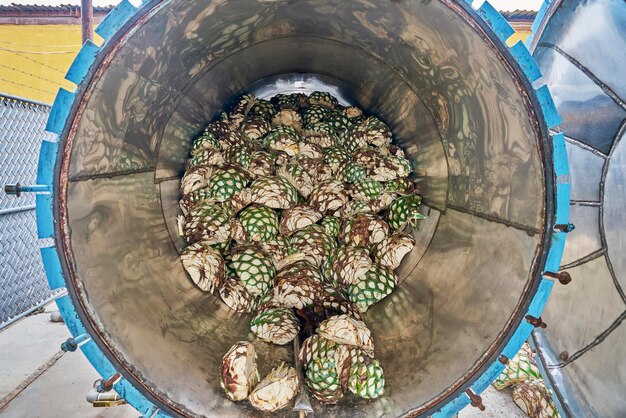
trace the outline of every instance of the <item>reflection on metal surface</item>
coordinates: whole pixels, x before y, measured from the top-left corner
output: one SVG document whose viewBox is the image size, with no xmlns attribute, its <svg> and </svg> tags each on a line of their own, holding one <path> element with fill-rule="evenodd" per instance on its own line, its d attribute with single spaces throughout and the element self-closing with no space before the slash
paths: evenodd
<svg viewBox="0 0 626 418">
<path fill-rule="evenodd" d="M 608 255 L 611 265 L 617 281 L 616 286 L 622 289 L 622 295 L 626 288 L 626 234 L 624 230 L 626 222 L 626 142 L 624 139 L 625 133 L 617 141 L 608 166 L 604 188 L 604 211 L 603 215 L 604 231 Z"/>
<path fill-rule="evenodd" d="M 386 120 L 416 166 L 414 177 L 432 213 L 417 235 L 418 245 L 402 270 L 404 282 L 393 295 L 367 313 L 388 381 L 387 395 L 373 403 L 354 401 L 328 409 L 328 416 L 430 414 L 464 390 L 493 362 L 528 308 L 545 252 L 544 223 L 552 221 L 553 196 L 551 151 L 518 73 L 469 14 L 465 3 L 356 1 L 251 2 L 174 0 L 166 3 L 150 2 L 151 14 L 134 24 L 128 36 L 119 38 L 103 69 L 93 75 L 89 91 L 66 138 L 68 171 L 61 173 L 61 193 L 68 175 L 67 194 L 59 197 L 61 220 L 66 213 L 69 224 L 61 226 L 71 244 L 63 249 L 82 316 L 100 334 L 94 336 L 120 368 L 120 372 L 168 412 L 196 416 L 255 415 L 246 405 L 228 403 L 220 393 L 215 365 L 234 341 L 249 338 L 249 316 L 234 314 L 213 297 L 200 293 L 187 278 L 177 257 L 181 244 L 173 232 L 179 181 L 192 138 L 232 96 L 251 90 L 269 94 L 287 83 L 304 81 L 340 91 L 345 101 L 357 103 Z M 276 366 L 267 346 L 257 348 L 263 367 Z M 292 358 L 287 348 L 278 357 Z"/>
<path fill-rule="evenodd" d="M 566 141 L 568 160 L 573 167 L 577 168 L 570 173 L 571 189 L 571 199 L 575 201 L 599 201 L 600 195 L 600 181 L 602 174 L 602 168 L 605 162 L 605 158 L 599 156 L 583 148 Z"/>
<path fill-rule="evenodd" d="M 624 2 L 620 0 L 597 0 L 584 2 L 569 0 L 565 1 L 555 1 L 556 11 L 550 18 L 549 27 L 538 36 L 535 36 L 534 42 L 555 45 L 582 65 L 602 84 L 619 96 L 623 104 L 626 96 L 626 85 L 615 69 L 626 67 L 626 39 L 624 35 L 626 28 L 626 17 L 624 13 Z"/>
<path fill-rule="evenodd" d="M 434 234 L 438 226 L 441 213 L 435 209 L 423 206 L 421 211 L 428 217 L 420 222 L 418 229 L 413 231 L 413 236 L 415 240 L 415 245 L 411 253 L 404 258 L 397 272 L 399 277 L 403 280 L 410 276 L 421 260 L 431 243 Z"/>
<path fill-rule="evenodd" d="M 585 75 L 582 71 L 556 51 L 542 43 L 534 53 L 537 62 L 540 67 L 546 69 L 543 73 L 563 120 L 562 126 L 567 135 L 579 140 L 605 154 L 609 152 L 614 137 L 622 121 L 626 115 L 626 110 L 617 104 L 597 85 Z"/>
<path fill-rule="evenodd" d="M 180 201 L 180 178 L 179 178 L 158 182 L 159 187 L 160 201 L 162 206 L 163 216 L 168 232 L 174 245 L 179 253 L 186 246 L 186 242 L 178 233 L 177 219 L 180 209 L 178 202 Z"/>
<path fill-rule="evenodd" d="M 435 396 L 445 387 L 452 385 L 455 379 L 469 372 L 472 364 L 485 354 L 485 348 L 497 340 L 492 330 L 503 329 L 509 317 L 497 313 L 507 311 L 516 304 L 528 278 L 528 273 L 534 260 L 539 237 L 531 237 L 525 232 L 448 209 L 446 214 L 440 217 L 435 235 L 421 261 L 396 292 L 369 310 L 366 319 L 372 330 L 381 364 L 385 365 L 386 378 L 394 401 L 401 405 L 419 404 Z M 494 270 L 493 260 L 507 260 Z M 456 347 L 464 349 L 451 351 L 450 342 Z"/>
<path fill-rule="evenodd" d="M 89 102 L 95 106 L 86 112 L 78 128 L 74 152 L 81 155 L 81 162 L 73 161 L 71 176 L 154 167 L 157 157 L 163 178 L 178 174 L 176 167 L 186 155 L 186 139 L 198 132 L 201 125 L 214 116 L 220 105 L 259 79 L 271 75 L 306 71 L 323 74 L 351 85 L 355 101 L 399 126 L 392 126 L 400 139 L 425 145 L 427 158 L 421 162 L 423 166 L 442 159 L 430 158 L 428 146 L 440 131 L 449 168 L 450 186 L 447 197 L 454 204 L 537 228 L 542 222 L 527 211 L 527 207 L 539 207 L 543 199 L 540 186 L 543 172 L 533 147 L 535 134 L 516 86 L 505 66 L 495 64 L 489 49 L 478 35 L 467 36 L 465 25 L 456 24 L 458 17 L 444 6 L 431 4 L 386 5 L 384 14 L 372 4 L 356 2 L 319 6 L 302 2 L 297 7 L 278 1 L 268 4 L 249 5 L 243 10 L 234 2 L 207 5 L 191 2 L 171 2 L 166 10 L 156 13 L 124 46 L 125 54 L 112 58 L 109 68 L 97 82 Z M 424 186 L 433 204 L 445 208 L 445 193 L 439 184 L 434 189 L 426 181 Z M 441 167 L 424 173 L 425 179 L 442 175 Z M 469 60 L 453 51 L 474 50 Z M 225 23 L 247 21 L 242 27 Z M 168 21 L 169 13 L 178 17 Z M 403 28 L 399 34 L 391 28 Z M 422 116 L 412 119 L 411 113 Z"/>
<path fill-rule="evenodd" d="M 580 205 L 572 205 L 570 208 L 570 221 L 577 227 L 568 236 L 568 240 L 562 261 L 562 265 L 568 265 L 582 259 L 587 256 L 597 253 L 602 247 L 600 236 L 598 228 L 599 222 L 599 214 L 600 210 L 598 206 Z"/>
<path fill-rule="evenodd" d="M 626 410 L 623 389 L 626 385 L 626 365 L 622 348 L 626 345 L 626 329 L 623 324 L 626 314 L 625 275 L 624 207 L 626 158 L 622 141 L 626 124 L 626 85 L 619 69 L 626 63 L 626 4 L 621 0 L 600 0 L 589 2 L 564 0 L 553 2 L 542 25 L 542 32 L 534 35 L 535 56 L 546 81 L 554 95 L 558 110 L 563 115 L 565 135 L 571 137 L 568 143 L 572 191 L 572 221 L 577 227 L 568 239 L 563 260 L 564 268 L 571 273 L 573 280 L 566 288 L 556 288 L 544 315 L 547 322 L 558 324 L 536 335 L 539 352 L 547 365 L 547 371 L 557 390 L 566 414 L 573 416 L 625 416 Z"/>
<path fill-rule="evenodd" d="M 562 309 L 571 312 L 586 306 L 588 300 L 602 300 L 602 306 L 595 306 L 594 315 L 586 314 L 584 327 L 578 327 L 577 323 L 582 319 L 578 314 L 554 316 L 553 306 L 548 306 L 545 320 L 552 322 L 558 320 L 558 327 L 550 327 L 561 329 L 579 328 L 577 334 L 567 333 L 554 344 L 554 349 L 559 352 L 567 351 L 571 355 L 590 343 L 594 338 L 610 325 L 623 310 L 623 303 L 620 297 L 614 290 L 613 280 L 607 265 L 605 257 L 599 257 L 581 265 L 566 270 L 573 278 L 572 282 L 566 286 L 554 288 L 554 295 L 558 300 L 558 306 Z"/>
</svg>

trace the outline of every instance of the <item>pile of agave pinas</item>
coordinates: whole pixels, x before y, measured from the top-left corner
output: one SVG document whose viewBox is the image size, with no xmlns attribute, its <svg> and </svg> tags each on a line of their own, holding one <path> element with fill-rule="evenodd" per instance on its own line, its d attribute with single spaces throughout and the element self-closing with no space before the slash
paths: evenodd
<svg viewBox="0 0 626 418">
<path fill-rule="evenodd" d="M 228 112 L 224 112 L 193 142 L 188 168 L 181 182 L 179 231 L 188 244 L 181 254 L 182 263 L 193 281 L 200 289 L 218 296 L 233 311 L 254 315 L 250 329 L 263 341 L 280 345 L 302 341 L 299 359 L 303 368 L 304 383 L 315 397 L 325 403 L 337 403 L 348 391 L 359 397 L 370 399 L 382 396 L 384 389 L 383 369 L 375 357 L 372 336 L 364 321 L 365 312 L 392 292 L 398 283 L 396 269 L 416 243 L 410 231 L 423 216 L 420 212 L 421 199 L 409 178 L 413 168 L 403 150 L 393 144 L 391 129 L 376 116 L 367 116 L 357 107 L 340 105 L 335 97 L 325 92 L 279 94 L 267 100 L 244 94 Z M 300 372 L 281 364 L 259 383 L 254 346 L 250 342 L 240 341 L 223 357 L 221 382 L 228 398 L 234 401 L 249 399 L 252 405 L 264 411 L 272 411 L 288 406 L 300 388 Z"/>
</svg>

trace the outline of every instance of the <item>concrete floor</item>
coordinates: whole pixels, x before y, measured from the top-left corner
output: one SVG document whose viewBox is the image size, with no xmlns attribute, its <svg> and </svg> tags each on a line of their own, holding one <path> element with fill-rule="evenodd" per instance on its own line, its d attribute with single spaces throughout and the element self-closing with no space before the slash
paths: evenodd
<svg viewBox="0 0 626 418">
<path fill-rule="evenodd" d="M 71 335 L 63 323 L 54 323 L 50 321 L 50 311 L 56 308 L 55 303 L 47 306 L 47 312 L 26 317 L 0 332 L 0 418 L 54 418 L 59 417 L 74 418 L 137 418 L 140 414 L 128 405 L 124 405 L 110 408 L 94 408 L 84 398 L 99 377 L 81 352 L 67 353 L 60 350 L 60 344 Z"/>
<path fill-rule="evenodd" d="M 5 418 L 91 418 L 95 417 L 108 418 L 137 418 L 140 414 L 128 405 L 106 408 L 94 408 L 84 398 L 99 377 L 80 351 L 69 353 L 60 352 L 60 344 L 69 337 L 69 332 L 63 323 L 54 323 L 50 321 L 50 312 L 56 307 L 52 303 L 46 308 L 46 312 L 24 318 L 0 332 L 0 417 Z M 504 417 L 521 418 L 526 417 L 512 401 L 509 393 L 497 391 L 490 387 L 482 395 L 486 410 L 482 412 L 475 408 L 468 407 L 459 414 L 459 418 L 475 418 Z"/>
</svg>

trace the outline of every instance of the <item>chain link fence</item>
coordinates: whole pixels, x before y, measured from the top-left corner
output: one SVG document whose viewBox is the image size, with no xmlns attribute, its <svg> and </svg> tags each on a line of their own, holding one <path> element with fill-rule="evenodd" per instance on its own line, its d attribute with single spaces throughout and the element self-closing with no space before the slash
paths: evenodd
<svg viewBox="0 0 626 418">
<path fill-rule="evenodd" d="M 23 193 L 20 197 L 10 196 L 0 191 L 0 330 L 23 315 L 36 309 L 60 294 L 52 292 L 47 283 L 39 251 L 35 213 L 35 196 L 31 193 Z M 38 157 L 41 141 L 54 139 L 52 135 L 44 131 L 50 109 L 48 105 L 0 94 L 0 176 L 2 187 L 6 184 L 35 184 L 36 178 Z"/>
</svg>

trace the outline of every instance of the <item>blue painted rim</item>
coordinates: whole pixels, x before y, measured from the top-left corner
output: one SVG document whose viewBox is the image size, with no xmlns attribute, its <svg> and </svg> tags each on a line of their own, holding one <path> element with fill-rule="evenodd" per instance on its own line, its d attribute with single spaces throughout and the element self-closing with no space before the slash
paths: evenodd
<svg viewBox="0 0 626 418">
<path fill-rule="evenodd" d="M 138 10 L 128 0 L 124 0 L 111 11 L 95 31 L 106 41 L 100 47 L 88 41 L 78 53 L 65 78 L 77 85 L 81 84 L 106 44 Z M 57 158 L 59 137 L 65 126 L 77 94 L 61 88 L 52 107 L 46 129 L 56 135 L 55 142 L 42 142 L 38 170 L 38 176 L 44 184 L 54 184 L 54 168 Z M 556 179 L 555 194 L 555 224 L 569 224 L 569 170 L 563 134 L 550 134 L 553 162 L 553 175 Z M 128 381 L 122 377 L 114 386 L 115 390 L 131 405 L 146 417 L 166 417 L 170 416 L 161 411 Z M 504 44 L 514 32 L 508 23 L 490 3 L 485 2 L 473 14 L 476 19 L 480 17 Z M 37 225 L 39 238 L 50 238 L 54 236 L 53 192 L 39 195 L 36 202 Z M 55 289 L 66 286 L 56 245 L 41 250 L 43 264 L 51 288 Z M 546 85 L 534 89 L 535 97 L 542 113 L 537 118 L 545 123 L 546 130 L 558 126 L 561 121 Z M 80 347 L 92 365 L 104 379 L 118 372 L 94 341 L 90 340 Z M 541 74 L 527 48 L 521 41 L 508 49 L 531 84 L 540 78 Z M 57 300 L 57 305 L 72 336 L 77 337 L 87 332 L 68 294 Z M 546 231 L 552 235 L 544 272 L 558 272 L 565 244 L 566 232 Z M 552 279 L 543 275 L 525 315 L 540 317 L 554 284 Z M 526 321 L 521 321 L 500 354 L 512 359 L 529 337 L 533 327 Z M 497 359 L 469 386 L 474 393 L 481 394 L 506 367 Z M 463 392 L 431 415 L 438 418 L 452 416 L 471 403 L 468 395 Z M 546 0 L 533 27 L 534 30 L 552 1 Z"/>
<path fill-rule="evenodd" d="M 556 191 L 562 193 L 562 197 L 557 195 L 557 202 L 564 201 L 569 204 L 570 196 L 569 169 L 564 134 L 560 132 L 554 135 L 554 169 L 557 180 L 557 184 L 561 183 L 562 187 Z M 527 39 L 525 45 L 530 51 L 538 41 L 536 37 L 538 33 L 546 25 L 550 18 L 550 10 L 554 7 L 558 7 L 560 0 L 544 0 L 531 26 L 531 33 Z M 547 387 L 553 395 L 552 399 L 560 415 L 564 417 L 570 415 L 565 412 L 560 396 L 556 396 L 555 388 L 544 364 L 541 356 L 537 356 L 537 365 Z M 559 205 L 562 207 L 557 207 L 557 219 L 567 219 L 563 224 L 569 223 L 569 205 L 566 209 L 564 205 Z M 537 352 L 536 333 L 529 340 L 532 349 Z M 565 237 L 563 237 L 560 242 L 554 244 L 561 246 L 561 256 L 565 245 Z M 551 262 L 555 265 L 560 265 L 561 257 L 559 256 L 557 261 L 556 256 Z"/>
</svg>

